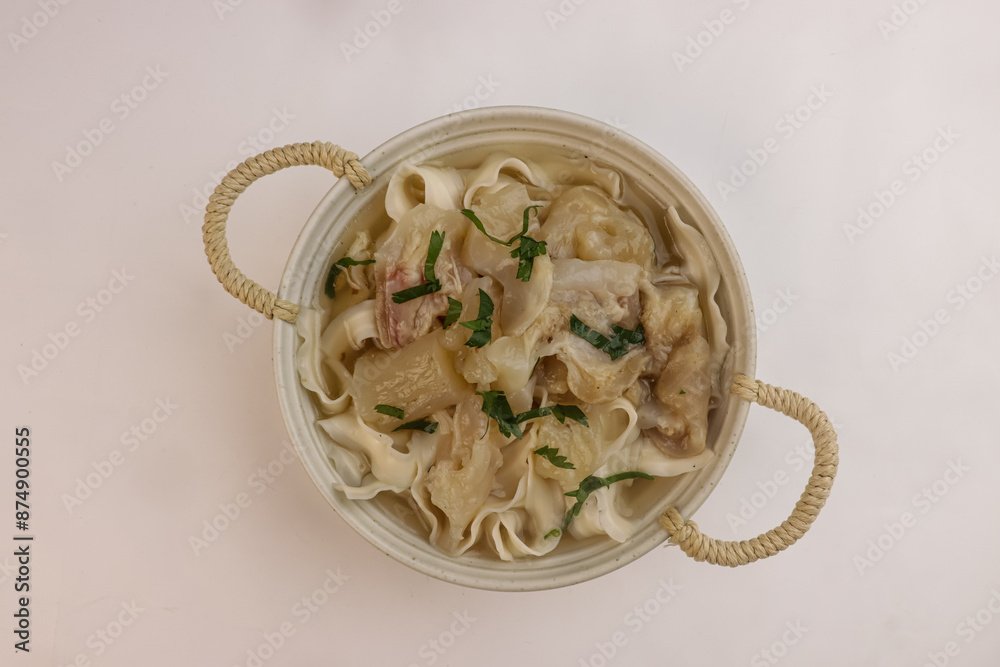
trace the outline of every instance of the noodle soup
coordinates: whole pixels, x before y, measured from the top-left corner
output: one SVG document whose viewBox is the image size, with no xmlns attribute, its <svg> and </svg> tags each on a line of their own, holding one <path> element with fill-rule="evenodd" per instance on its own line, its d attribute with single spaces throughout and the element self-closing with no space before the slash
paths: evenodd
<svg viewBox="0 0 1000 667">
<path fill-rule="evenodd" d="M 657 519 L 670 506 L 686 517 L 692 517 L 724 474 L 737 446 L 750 407 L 728 391 L 735 372 L 752 376 L 755 369 L 755 332 L 749 290 L 735 247 L 707 200 L 674 165 L 643 143 L 606 125 L 568 112 L 528 107 L 492 107 L 446 116 L 415 126 L 372 150 L 362 161 L 372 183 L 358 192 L 345 179 L 336 183 L 309 218 L 290 255 L 276 297 L 300 305 L 301 336 L 296 326 L 275 326 L 274 367 L 280 405 L 288 432 L 308 473 L 321 493 L 349 526 L 383 553 L 417 571 L 445 581 L 490 590 L 542 590 L 582 582 L 622 567 L 658 546 L 667 538 Z M 530 410 L 509 399 L 519 388 L 471 387 L 489 427 L 486 437 L 504 454 L 523 448 L 525 466 L 545 480 L 548 521 L 512 528 L 524 547 L 510 538 L 511 515 L 494 509 L 501 499 L 491 485 L 486 501 L 474 508 L 467 530 L 451 532 L 451 519 L 439 506 L 427 508 L 435 515 L 439 532 L 414 497 L 409 467 L 381 469 L 381 472 L 406 473 L 390 480 L 395 486 L 379 491 L 375 475 L 364 469 L 364 459 L 373 460 L 355 445 L 333 439 L 321 423 L 341 415 L 352 402 L 351 392 L 335 381 L 338 376 L 323 359 L 339 358 L 352 378 L 359 359 L 384 351 L 378 345 L 377 303 L 370 304 L 371 314 L 351 321 L 368 322 L 369 335 L 363 340 L 340 337 L 342 355 L 310 354 L 310 345 L 317 349 L 334 321 L 363 300 L 377 301 L 376 263 L 340 267 L 331 301 L 325 294 L 332 263 L 345 258 L 374 259 L 399 224 L 389 217 L 386 204 L 392 179 L 417 164 L 473 171 L 495 153 L 538 166 L 554 187 L 591 186 L 604 192 L 622 213 L 632 213 L 651 230 L 656 266 L 677 267 L 680 275 L 673 278 L 695 284 L 708 284 L 693 278 L 679 258 L 688 259 L 708 276 L 714 265 L 720 280 L 711 300 L 711 289 L 697 288 L 706 339 L 710 343 L 709 379 L 714 383 L 709 401 L 705 461 L 684 475 L 622 478 L 588 493 L 554 497 L 570 487 L 572 474 L 611 480 L 619 472 L 642 472 L 623 456 L 606 457 L 604 471 L 579 458 L 554 439 L 548 445 L 503 436 L 494 418 L 482 411 L 484 397 L 475 391 L 503 391 L 515 419 L 532 410 L 549 408 L 552 412 L 519 422 L 523 437 L 543 424 L 592 434 L 597 418 L 585 412 L 588 428 L 568 416 L 573 411 L 555 405 L 579 407 L 586 411 L 585 401 L 573 401 L 547 380 L 548 396 L 537 401 L 533 390 Z M 465 344 L 475 331 L 461 324 L 479 319 L 480 293 L 443 295 L 462 303 L 458 318 L 444 330 L 444 318 L 435 316 L 430 336 L 455 336 L 462 331 L 457 347 L 475 358 L 487 354 L 503 334 L 503 292 L 484 290 L 494 303 L 490 342 L 475 352 Z M 407 414 L 409 405 L 385 404 L 403 410 L 402 420 L 363 424 L 391 441 L 400 457 L 383 449 L 390 460 L 404 462 L 410 446 L 396 442 L 395 428 L 411 421 L 438 422 L 433 434 L 417 430 L 403 436 L 410 443 L 443 433 L 454 412 L 441 417 Z M 423 269 L 430 249 L 430 232 L 445 232 L 439 256 L 458 239 L 448 229 L 428 229 L 407 262 L 417 286 L 427 282 Z M 537 242 L 552 211 L 532 209 L 526 236 Z M 629 409 L 616 409 L 600 426 L 606 432 L 628 430 Z M 527 288 L 546 259 L 553 263 L 580 259 L 560 256 L 555 244 L 536 256 Z M 620 521 L 602 523 L 602 506 L 595 515 L 587 505 L 611 498 Z M 404 191 L 418 203 L 429 192 L 424 179 L 410 180 Z M 598 180 L 611 173 L 620 175 L 621 198 L 608 194 L 607 182 Z M 584 312 L 573 313 L 593 331 L 614 334 Z M 515 171 L 499 170 L 525 185 L 530 202 L 542 200 Z M 368 234 L 371 255 L 356 253 L 359 233 Z M 480 217 L 484 230 L 505 243 L 486 213 Z M 677 219 L 693 232 L 678 240 L 671 233 Z M 520 240 L 493 251 L 519 252 L 513 261 L 520 266 Z M 343 400 L 338 414 L 323 409 L 323 400 Z M 588 496 L 566 527 L 566 518 L 582 495 Z M 481 233 L 468 217 L 464 237 Z M 718 339 L 730 345 L 726 355 L 716 356 Z M 726 330 L 712 324 L 715 304 Z M 558 468 L 559 456 L 574 464 L 574 469 Z M 619 338 L 627 354 L 638 345 Z M 303 386 L 304 377 L 316 382 L 317 392 Z M 548 361 L 534 370 L 551 375 Z M 507 494 L 507 476 L 495 488 Z M 519 233 L 523 214 L 510 227 Z M 374 410 L 378 421 L 394 417 Z M 493 513 L 487 536 L 482 526 Z M 470 540 L 478 516 L 477 540 Z M 361 487 L 374 484 L 359 498 Z"/>
<path fill-rule="evenodd" d="M 329 263 L 317 308 L 300 312 L 298 364 L 302 384 L 315 400 L 326 454 L 332 463 L 335 489 L 353 502 L 385 502 L 438 550 L 453 558 L 470 551 L 506 561 L 547 555 L 565 541 L 629 541 L 646 519 L 634 510 L 672 478 L 703 469 L 714 457 L 710 419 L 723 398 L 721 373 L 730 350 L 727 323 L 719 302 L 720 271 L 701 232 L 683 220 L 675 205 L 658 203 L 612 168 L 585 155 L 524 144 L 458 152 L 430 162 L 400 165 L 370 204 L 343 233 Z"/>
</svg>

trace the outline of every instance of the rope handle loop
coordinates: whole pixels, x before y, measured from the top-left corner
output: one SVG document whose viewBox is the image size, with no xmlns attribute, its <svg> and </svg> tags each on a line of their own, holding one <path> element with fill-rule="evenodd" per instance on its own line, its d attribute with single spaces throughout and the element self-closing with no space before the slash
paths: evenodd
<svg viewBox="0 0 1000 667">
<path fill-rule="evenodd" d="M 229 251 L 226 236 L 226 225 L 230 211 L 238 196 L 257 179 L 290 166 L 305 165 L 323 166 L 338 177 L 345 176 L 358 191 L 371 182 L 371 176 L 359 161 L 358 155 L 331 143 L 318 141 L 311 143 L 298 143 L 272 149 L 244 161 L 226 175 L 210 197 L 202 228 L 206 254 L 210 265 L 219 281 L 228 292 L 269 319 L 275 317 L 294 324 L 300 309 L 299 305 L 288 301 L 277 299 L 276 295 L 245 276 L 233 263 Z"/>
<path fill-rule="evenodd" d="M 697 561 L 707 561 L 712 564 L 734 567 L 747 564 L 776 554 L 792 545 L 806 533 L 824 505 L 834 481 L 839 463 L 837 437 L 833 427 L 825 413 L 811 400 L 795 392 L 761 382 L 743 375 L 736 375 L 730 391 L 739 397 L 777 411 L 802 423 L 812 435 L 815 448 L 815 460 L 811 476 L 803 493 L 789 517 L 777 527 L 750 540 L 740 541 L 724 541 L 705 536 L 694 521 L 684 520 L 675 508 L 669 507 L 659 520 L 668 533 L 670 542 L 680 546 L 683 552 Z"/>
</svg>

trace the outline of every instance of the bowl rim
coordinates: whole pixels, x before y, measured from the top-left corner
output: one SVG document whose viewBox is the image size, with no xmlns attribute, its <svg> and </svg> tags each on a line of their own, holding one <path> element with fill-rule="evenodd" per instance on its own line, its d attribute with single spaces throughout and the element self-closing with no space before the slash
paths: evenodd
<svg viewBox="0 0 1000 667">
<path fill-rule="evenodd" d="M 751 295 L 740 257 L 719 216 L 708 201 L 683 172 L 653 148 L 613 126 L 571 112 L 532 106 L 497 106 L 468 110 L 442 116 L 409 128 L 377 147 L 360 160 L 374 179 L 371 185 L 358 193 L 346 179 L 339 179 L 321 200 L 304 225 L 290 254 L 276 295 L 309 308 L 313 301 L 303 302 L 307 284 L 315 284 L 317 261 L 325 266 L 345 226 L 399 164 L 424 159 L 438 151 L 444 154 L 455 152 L 440 147 L 490 132 L 560 133 L 585 141 L 585 137 L 603 137 L 594 147 L 594 155 L 607 151 L 631 162 L 635 157 L 647 162 L 642 178 L 648 177 L 655 185 L 662 176 L 679 186 L 676 194 L 697 208 L 711 227 L 704 230 L 701 220 L 685 219 L 703 233 L 719 263 L 725 289 L 734 297 L 728 324 L 733 345 L 723 376 L 726 389 L 734 372 L 754 377 L 756 361 L 756 331 Z M 413 544 L 378 523 L 373 503 L 348 500 L 333 489 L 325 470 L 331 465 L 316 437 L 314 424 L 310 424 L 302 397 L 307 395 L 298 378 L 296 356 L 299 340 L 295 325 L 277 324 L 273 331 L 273 362 L 279 403 L 289 436 L 308 474 L 338 515 L 375 547 L 401 563 L 431 577 L 469 587 L 500 591 L 544 590 L 575 584 L 606 574 L 646 554 L 666 539 L 666 531 L 654 521 L 640 529 L 634 537 L 615 546 L 580 550 L 586 567 L 536 566 L 550 556 L 506 563 L 496 558 L 496 565 L 477 567 L 441 553 L 429 545 Z M 724 430 L 715 443 L 716 457 L 705 467 L 679 484 L 680 502 L 672 503 L 688 519 L 702 505 L 727 469 L 743 431 L 750 404 L 725 393 L 726 410 Z M 690 489 L 697 477 L 699 486 Z"/>
</svg>

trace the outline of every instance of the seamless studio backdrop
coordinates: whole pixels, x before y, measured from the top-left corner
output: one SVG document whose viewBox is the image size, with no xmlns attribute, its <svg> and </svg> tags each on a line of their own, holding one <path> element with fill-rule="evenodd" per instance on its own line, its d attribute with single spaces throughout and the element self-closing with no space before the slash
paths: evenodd
<svg viewBox="0 0 1000 667">
<path fill-rule="evenodd" d="M 2 312 L 0 503 L 0 638 L 3 665 L 428 665 L 995 665 L 1000 657 L 1000 490 L 991 473 L 1000 464 L 994 420 L 998 399 L 1000 127 L 998 5 L 986 2 L 719 0 L 705 3 L 581 0 L 499 3 L 403 0 L 328 3 L 215 0 L 149 3 L 14 0 L 0 9 L 3 157 L 0 161 L 0 271 Z M 456 110 L 495 105 L 531 105 L 566 110 L 605 122 L 649 144 L 686 173 L 719 213 L 740 254 L 754 299 L 758 378 L 814 398 L 838 427 L 841 466 L 829 500 L 809 534 L 784 553 L 735 570 L 696 562 L 666 545 L 610 574 L 568 588 L 532 593 L 485 592 L 437 581 L 388 558 L 355 533 L 325 502 L 290 446 L 276 398 L 271 346 L 275 326 L 223 292 L 207 265 L 200 230 L 207 198 L 229 168 L 266 149 L 295 142 L 330 141 L 362 155 L 409 127 Z M 813 454 L 808 433 L 795 423 L 754 405 L 730 468 L 694 517 L 706 535 L 749 540 L 786 519 L 807 481 Z M 237 266 L 267 288 L 277 288 L 295 238 L 335 180 L 323 169 L 300 167 L 273 175 L 242 194 L 230 220 L 229 241 Z M 29 429 L 30 463 L 18 466 L 16 430 Z"/>
</svg>

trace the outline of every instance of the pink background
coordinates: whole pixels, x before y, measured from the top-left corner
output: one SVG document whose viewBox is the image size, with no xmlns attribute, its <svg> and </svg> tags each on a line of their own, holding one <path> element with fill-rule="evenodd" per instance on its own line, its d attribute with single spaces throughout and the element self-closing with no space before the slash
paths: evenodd
<svg viewBox="0 0 1000 667">
<path fill-rule="evenodd" d="M 698 3 L 636 1 L 267 3 L 258 0 L 152 3 L 15 1 L 0 9 L 3 155 L 0 161 L 1 434 L 0 477 L 0 654 L 4 665 L 245 665 L 473 665 L 923 665 L 995 665 L 1000 654 L 1000 555 L 997 412 L 1000 280 L 994 280 L 1000 247 L 997 4 L 985 2 L 726 0 Z M 547 105 L 611 122 L 653 146 L 685 171 L 716 207 L 742 255 L 759 317 L 758 377 L 814 397 L 840 428 L 842 466 L 829 503 L 807 538 L 780 556 L 735 571 L 693 562 L 674 548 L 661 548 L 611 575 L 566 589 L 530 594 L 484 593 L 431 580 L 381 555 L 341 522 L 288 453 L 271 370 L 271 324 L 225 294 L 208 269 L 200 239 L 204 200 L 228 165 L 264 148 L 298 141 L 331 140 L 363 155 L 389 137 L 424 120 L 464 107 L 507 104 Z M 749 539 L 783 520 L 807 481 L 808 437 L 801 427 L 756 407 L 731 468 L 695 518 L 710 536 Z M 273 289 L 298 231 L 333 181 L 322 169 L 294 169 L 255 185 L 235 207 L 230 234 L 233 257 L 247 274 Z M 13 652 L 14 427 L 32 428 L 32 638 L 30 655 Z M 200 549 L 190 543 L 212 520 L 226 528 Z M 36 375 L 23 375 L 35 352 L 51 356 Z M 66 506 L 90 475 L 90 496 Z M 860 207 L 873 216 L 857 228 Z"/>
</svg>

